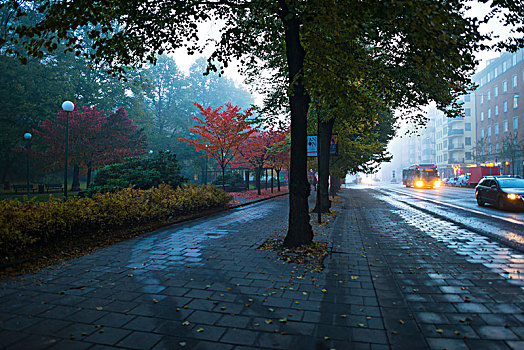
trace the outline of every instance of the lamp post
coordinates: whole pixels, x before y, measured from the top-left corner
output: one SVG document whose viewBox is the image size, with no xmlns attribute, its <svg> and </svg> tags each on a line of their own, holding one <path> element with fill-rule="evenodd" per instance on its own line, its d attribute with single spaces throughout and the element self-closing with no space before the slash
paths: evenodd
<svg viewBox="0 0 524 350">
<path fill-rule="evenodd" d="M 67 180 L 68 174 L 68 144 L 69 122 L 69 113 L 73 111 L 74 109 L 74 104 L 70 101 L 66 101 L 62 103 L 62 108 L 66 113 L 66 124 L 65 145 L 65 157 L 64 178 L 64 196 L 66 201 L 67 199 L 67 189 L 68 183 L 67 185 L 68 178 Z"/>
<path fill-rule="evenodd" d="M 27 188 L 27 192 L 28 198 L 30 195 L 30 187 L 29 189 L 30 183 L 30 175 L 29 177 L 30 172 L 29 171 L 30 167 L 29 150 L 30 152 L 32 134 L 30 133 L 26 133 L 24 134 L 24 138 L 27 142 L 26 147 L 27 160 L 26 158 L 26 172 Z"/>
</svg>

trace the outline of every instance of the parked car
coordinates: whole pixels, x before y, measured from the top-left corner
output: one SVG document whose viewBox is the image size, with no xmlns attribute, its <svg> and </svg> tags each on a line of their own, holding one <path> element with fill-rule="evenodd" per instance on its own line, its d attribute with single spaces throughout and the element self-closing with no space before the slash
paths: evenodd
<svg viewBox="0 0 524 350">
<path fill-rule="evenodd" d="M 481 179 L 481 180 L 475 189 L 475 197 L 479 206 L 483 206 L 487 203 L 497 206 L 500 210 L 513 209 L 524 209 L 524 179 L 514 176 L 488 176 Z"/>
<path fill-rule="evenodd" d="M 449 178 L 447 184 L 447 185 L 452 186 L 456 186 L 457 182 L 457 178 L 455 177 L 451 178 Z"/>
<path fill-rule="evenodd" d="M 462 175 L 457 178 L 456 186 L 460 186 L 463 187 L 467 186 L 467 182 L 469 178 L 469 175 Z"/>
</svg>

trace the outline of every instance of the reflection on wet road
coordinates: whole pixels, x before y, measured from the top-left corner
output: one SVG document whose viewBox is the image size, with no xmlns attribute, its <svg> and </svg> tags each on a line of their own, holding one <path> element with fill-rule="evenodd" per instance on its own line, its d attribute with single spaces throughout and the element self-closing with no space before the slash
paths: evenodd
<svg viewBox="0 0 524 350">
<path fill-rule="evenodd" d="M 481 235 L 444 220 L 440 219 L 416 209 L 398 200 L 393 196 L 389 196 L 376 192 L 375 197 L 379 200 L 384 201 L 398 208 L 397 214 L 401 216 L 406 222 L 439 241 L 447 243 L 448 247 L 455 250 L 457 254 L 468 256 L 467 261 L 474 263 L 480 263 L 497 273 L 506 278 L 512 283 L 524 286 L 524 254 L 516 250 L 493 241 L 487 237 Z"/>
</svg>

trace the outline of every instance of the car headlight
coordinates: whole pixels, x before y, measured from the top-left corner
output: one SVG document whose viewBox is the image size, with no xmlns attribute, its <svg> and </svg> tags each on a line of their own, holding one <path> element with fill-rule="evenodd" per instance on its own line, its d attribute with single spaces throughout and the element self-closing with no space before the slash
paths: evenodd
<svg viewBox="0 0 524 350">
<path fill-rule="evenodd" d="M 437 181 L 434 182 L 434 187 L 440 187 L 441 183 L 441 182 L 437 180 Z"/>
<path fill-rule="evenodd" d="M 512 193 L 508 194 L 507 193 L 507 198 L 511 200 L 520 199 L 520 195 Z"/>
<path fill-rule="evenodd" d="M 422 187 L 424 186 L 424 182 L 421 180 L 419 180 L 415 182 L 415 186 L 418 187 Z"/>
</svg>

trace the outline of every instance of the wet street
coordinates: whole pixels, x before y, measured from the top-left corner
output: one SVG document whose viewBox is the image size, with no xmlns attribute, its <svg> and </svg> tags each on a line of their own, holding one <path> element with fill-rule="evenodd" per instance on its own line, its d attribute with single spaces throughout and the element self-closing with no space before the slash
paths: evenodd
<svg viewBox="0 0 524 350">
<path fill-rule="evenodd" d="M 278 260 L 275 251 L 257 249 L 269 238 L 282 238 L 286 231 L 288 208 L 287 197 L 281 197 L 204 218 L 175 225 L 98 250 L 90 255 L 19 278 L 0 281 L 0 347 L 10 349 L 102 349 L 107 347 L 133 349 L 437 349 L 524 349 L 524 292 L 523 287 L 524 255 L 520 250 L 518 223 L 500 219 L 492 224 L 493 218 L 444 204 L 446 200 L 457 207 L 460 203 L 452 192 L 440 191 L 434 202 L 419 198 L 435 192 L 404 191 L 401 186 L 349 186 L 334 203 L 337 218 L 321 225 L 314 240 L 328 243 L 329 252 L 322 271 L 310 272 L 299 264 Z M 486 206 L 486 212 L 516 220 L 523 214 L 504 213 Z"/>
</svg>

